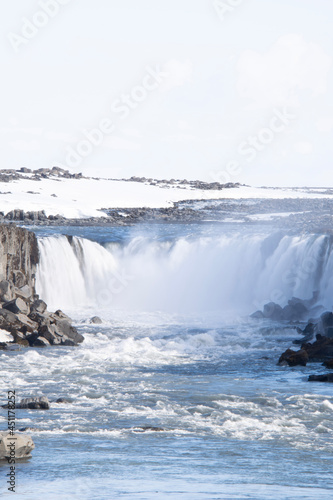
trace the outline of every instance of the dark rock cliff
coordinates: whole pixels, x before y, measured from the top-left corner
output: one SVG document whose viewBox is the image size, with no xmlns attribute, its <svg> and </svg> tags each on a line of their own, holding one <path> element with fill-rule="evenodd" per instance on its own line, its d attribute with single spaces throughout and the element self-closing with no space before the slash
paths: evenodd
<svg viewBox="0 0 333 500">
<path fill-rule="evenodd" d="M 40 299 L 35 290 L 36 273 L 39 260 L 38 242 L 34 233 L 13 224 L 0 225 L 0 328 L 11 334 L 13 342 L 0 342 L 0 349 L 10 349 L 21 346 L 46 347 L 52 345 L 74 346 L 83 341 L 83 337 L 72 325 L 69 317 L 59 310 L 54 313 L 48 311 L 46 303 Z"/>
<path fill-rule="evenodd" d="M 35 283 L 36 267 L 39 261 L 39 253 L 37 239 L 34 233 L 28 231 L 13 224 L 6 225 L 2 224 L 0 227 L 0 281 L 7 280 L 12 282 L 16 287 L 20 288 L 25 285 L 28 285 L 32 292 L 35 293 Z"/>
</svg>

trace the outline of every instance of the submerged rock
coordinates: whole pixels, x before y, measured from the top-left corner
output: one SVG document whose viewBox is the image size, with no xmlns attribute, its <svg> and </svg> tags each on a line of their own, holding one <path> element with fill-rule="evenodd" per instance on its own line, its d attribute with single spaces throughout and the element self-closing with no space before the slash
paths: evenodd
<svg viewBox="0 0 333 500">
<path fill-rule="evenodd" d="M 333 373 L 327 373 L 329 374 L 315 375 L 311 375 L 308 377 L 308 381 L 309 381 L 328 382 L 333 383 Z"/>
<path fill-rule="evenodd" d="M 161 432 L 165 430 L 161 427 L 153 426 L 146 425 L 148 426 L 140 426 L 133 429 L 136 432 L 146 432 L 148 431 Z"/>
</svg>

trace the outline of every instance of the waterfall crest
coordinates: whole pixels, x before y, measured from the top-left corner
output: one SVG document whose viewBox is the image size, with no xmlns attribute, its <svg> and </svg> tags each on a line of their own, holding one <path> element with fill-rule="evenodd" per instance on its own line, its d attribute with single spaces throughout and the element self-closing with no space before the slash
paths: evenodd
<svg viewBox="0 0 333 500">
<path fill-rule="evenodd" d="M 258 235 L 246 235 L 239 233 L 212 237 L 187 238 L 183 237 L 161 242 L 147 237 L 136 237 L 126 244 L 109 243 L 104 246 L 83 238 L 59 236 L 44 237 L 39 240 L 40 262 L 37 272 L 37 293 L 52 307 L 61 307 L 67 310 L 89 306 L 97 310 L 117 307 L 134 310 L 165 310 L 171 312 L 201 312 L 217 310 L 233 310 L 243 313 L 250 313 L 259 308 L 266 302 L 273 301 L 284 305 L 293 295 L 305 299 L 311 297 L 314 290 L 319 290 L 319 302 L 330 310 L 333 302 L 333 262 L 332 241 L 329 236 L 321 235 L 292 236 L 277 233 L 270 236 Z"/>
</svg>

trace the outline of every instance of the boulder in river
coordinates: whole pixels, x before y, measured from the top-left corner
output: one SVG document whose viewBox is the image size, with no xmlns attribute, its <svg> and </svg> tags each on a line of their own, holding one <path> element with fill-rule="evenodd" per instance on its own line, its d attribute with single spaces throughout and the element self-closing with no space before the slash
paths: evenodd
<svg viewBox="0 0 333 500">
<path fill-rule="evenodd" d="M 278 304 L 274 302 L 270 302 L 264 305 L 263 311 L 257 311 L 250 316 L 253 318 L 260 319 L 265 318 L 277 321 L 302 321 L 309 318 L 315 312 L 322 311 L 322 306 L 315 306 L 318 299 L 318 292 L 313 292 L 313 295 L 311 299 L 301 299 L 293 296 L 283 308 Z"/>
<path fill-rule="evenodd" d="M 50 404 L 48 399 L 45 395 L 40 397 L 34 397 L 26 398 L 22 399 L 18 405 L 16 405 L 16 408 L 21 409 L 41 409 L 45 410 L 50 408 Z"/>
<path fill-rule="evenodd" d="M 333 373 L 327 373 L 329 374 L 311 375 L 308 377 L 308 381 L 309 381 L 328 382 L 333 383 Z"/>
<path fill-rule="evenodd" d="M 293 343 L 296 344 L 303 344 L 304 342 L 308 342 L 313 339 L 315 333 L 316 327 L 315 323 L 309 322 L 303 330 L 301 328 L 297 328 L 298 333 L 303 334 L 303 338 L 294 340 Z"/>
<path fill-rule="evenodd" d="M 90 323 L 93 324 L 101 324 L 103 323 L 101 318 L 97 316 L 93 316 L 90 320 Z"/>
<path fill-rule="evenodd" d="M 312 343 L 306 343 L 302 345 L 302 348 L 306 350 L 309 356 L 309 360 L 312 361 L 322 362 L 327 360 L 333 357 L 333 338 L 329 338 L 321 335 L 322 334 L 316 334 L 316 341 Z"/>
<path fill-rule="evenodd" d="M 323 364 L 326 368 L 333 369 L 333 358 L 328 359 L 326 362 L 325 360 Z"/>
<path fill-rule="evenodd" d="M 302 349 L 298 351 L 294 351 L 290 349 L 287 349 L 280 357 L 278 362 L 280 365 L 286 363 L 290 366 L 298 366 L 296 365 L 306 366 L 307 363 L 309 359 L 309 356 L 306 350 Z"/>
<path fill-rule="evenodd" d="M 26 459 L 31 457 L 31 452 L 35 447 L 34 443 L 30 436 L 22 434 L 16 433 L 13 434 L 9 431 L 0 432 L 0 460 L 8 460 L 11 456 L 15 455 L 15 460 L 20 459 Z M 13 448 L 12 443 L 15 442 L 15 448 Z"/>
</svg>

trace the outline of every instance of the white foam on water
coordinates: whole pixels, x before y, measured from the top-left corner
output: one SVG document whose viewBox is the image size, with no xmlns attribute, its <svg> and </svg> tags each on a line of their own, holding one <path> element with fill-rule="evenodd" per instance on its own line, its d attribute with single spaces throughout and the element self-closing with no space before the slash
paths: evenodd
<svg viewBox="0 0 333 500">
<path fill-rule="evenodd" d="M 0 329 L 0 342 L 12 342 L 14 339 L 12 335 L 7 331 Z"/>
</svg>

